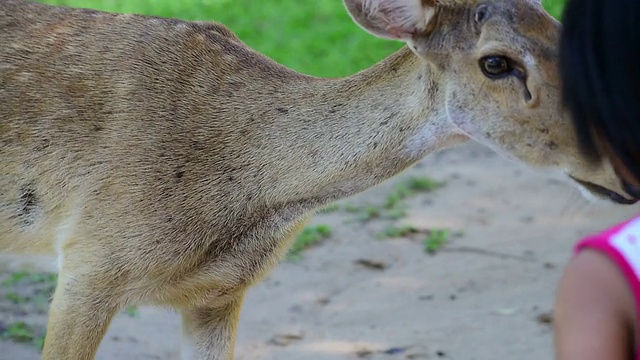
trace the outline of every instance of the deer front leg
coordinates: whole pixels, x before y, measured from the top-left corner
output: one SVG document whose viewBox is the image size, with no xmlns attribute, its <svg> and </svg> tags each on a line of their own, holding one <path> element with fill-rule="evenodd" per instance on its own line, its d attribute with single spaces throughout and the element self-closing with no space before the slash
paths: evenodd
<svg viewBox="0 0 640 360">
<path fill-rule="evenodd" d="M 66 263 L 59 274 L 58 283 L 51 304 L 43 353 L 43 360 L 93 360 L 98 348 L 112 319 L 121 308 L 114 288 L 108 285 L 113 281 L 108 274 L 100 273 L 101 266 L 92 267 L 85 263 L 79 267 Z"/>
<path fill-rule="evenodd" d="M 234 350 L 238 324 L 242 303 L 244 297 L 244 293 L 235 295 L 231 300 L 222 305 L 211 307 L 202 307 L 184 310 L 182 312 L 183 335 L 182 356 L 182 360 L 232 360 L 234 355 Z"/>
</svg>

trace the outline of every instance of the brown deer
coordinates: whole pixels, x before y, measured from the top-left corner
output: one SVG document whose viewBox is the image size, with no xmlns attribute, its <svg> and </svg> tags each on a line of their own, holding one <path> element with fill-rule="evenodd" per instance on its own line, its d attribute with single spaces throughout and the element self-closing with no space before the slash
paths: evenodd
<svg viewBox="0 0 640 360">
<path fill-rule="evenodd" d="M 535 167 L 561 170 L 592 195 L 631 204 L 609 163 L 592 164 L 581 156 L 568 119 L 560 111 L 556 50 L 560 25 L 534 0 L 343 0 L 355 23 L 376 36 L 407 42 L 407 46 L 372 67 L 348 78 L 322 79 L 297 73 L 250 49 L 224 25 L 48 6 L 22 0 L 0 0 L 0 250 L 58 255 L 59 279 L 51 307 L 43 357 L 47 360 L 92 359 L 114 315 L 127 304 L 139 303 L 173 307 L 183 316 L 184 359 L 231 359 L 243 294 L 273 268 L 315 208 L 365 190 L 402 171 L 433 151 L 474 139 L 514 159 Z"/>
</svg>

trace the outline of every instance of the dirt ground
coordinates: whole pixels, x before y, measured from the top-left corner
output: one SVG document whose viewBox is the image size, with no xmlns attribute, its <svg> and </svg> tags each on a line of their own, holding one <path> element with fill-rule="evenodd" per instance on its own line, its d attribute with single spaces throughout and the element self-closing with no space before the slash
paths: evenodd
<svg viewBox="0 0 640 360">
<path fill-rule="evenodd" d="M 636 212 L 639 208 L 588 204 L 571 186 L 547 174 L 541 174 L 505 160 L 477 144 L 469 144 L 433 155 L 397 178 L 358 196 L 339 203 L 339 208 L 315 216 L 313 223 L 328 225 L 332 236 L 304 251 L 297 261 L 286 260 L 262 283 L 249 292 L 242 312 L 235 359 L 254 360 L 294 359 L 307 360 L 342 359 L 382 359 L 529 360 L 552 359 L 551 309 L 556 284 L 574 243 L 581 236 L 622 220 Z M 45 323 L 46 292 L 50 291 L 51 279 L 42 275 L 33 275 L 33 266 L 41 268 L 45 265 L 38 259 L 25 262 L 6 256 L 0 259 L 0 282 L 0 334 L 20 340 L 20 328 L 9 329 L 24 321 L 24 342 L 0 340 L 0 360 L 38 360 L 37 339 Z M 142 307 L 122 314 L 114 321 L 99 351 L 98 359 L 179 359 L 180 326 L 177 314 L 160 309 Z M 446 183 L 443 187 L 431 192 L 415 193 L 400 201 L 408 212 L 384 210 L 384 205 L 397 188 L 414 177 L 428 177 Z M 15 271 L 29 269 L 31 276 L 25 279 Z M 436 252 L 425 252 L 427 245 Z"/>
</svg>

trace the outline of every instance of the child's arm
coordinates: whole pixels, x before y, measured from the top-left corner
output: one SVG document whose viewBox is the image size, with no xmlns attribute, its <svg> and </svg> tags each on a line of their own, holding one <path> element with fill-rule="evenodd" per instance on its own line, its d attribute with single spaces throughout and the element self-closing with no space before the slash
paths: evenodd
<svg viewBox="0 0 640 360">
<path fill-rule="evenodd" d="M 566 269 L 557 292 L 554 319 L 556 356 L 557 360 L 633 360 L 635 303 L 632 293 L 622 273 L 605 255 L 593 250 L 585 249 L 572 259 Z"/>
</svg>

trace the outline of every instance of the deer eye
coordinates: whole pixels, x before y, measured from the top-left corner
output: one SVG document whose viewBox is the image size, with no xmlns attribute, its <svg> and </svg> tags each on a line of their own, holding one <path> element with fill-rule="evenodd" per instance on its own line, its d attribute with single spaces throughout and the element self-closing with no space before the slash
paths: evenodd
<svg viewBox="0 0 640 360">
<path fill-rule="evenodd" d="M 480 59 L 480 65 L 481 69 L 485 76 L 491 79 L 497 79 L 509 75 L 513 70 L 513 66 L 511 61 L 507 58 L 503 56 L 487 56 Z"/>
</svg>

